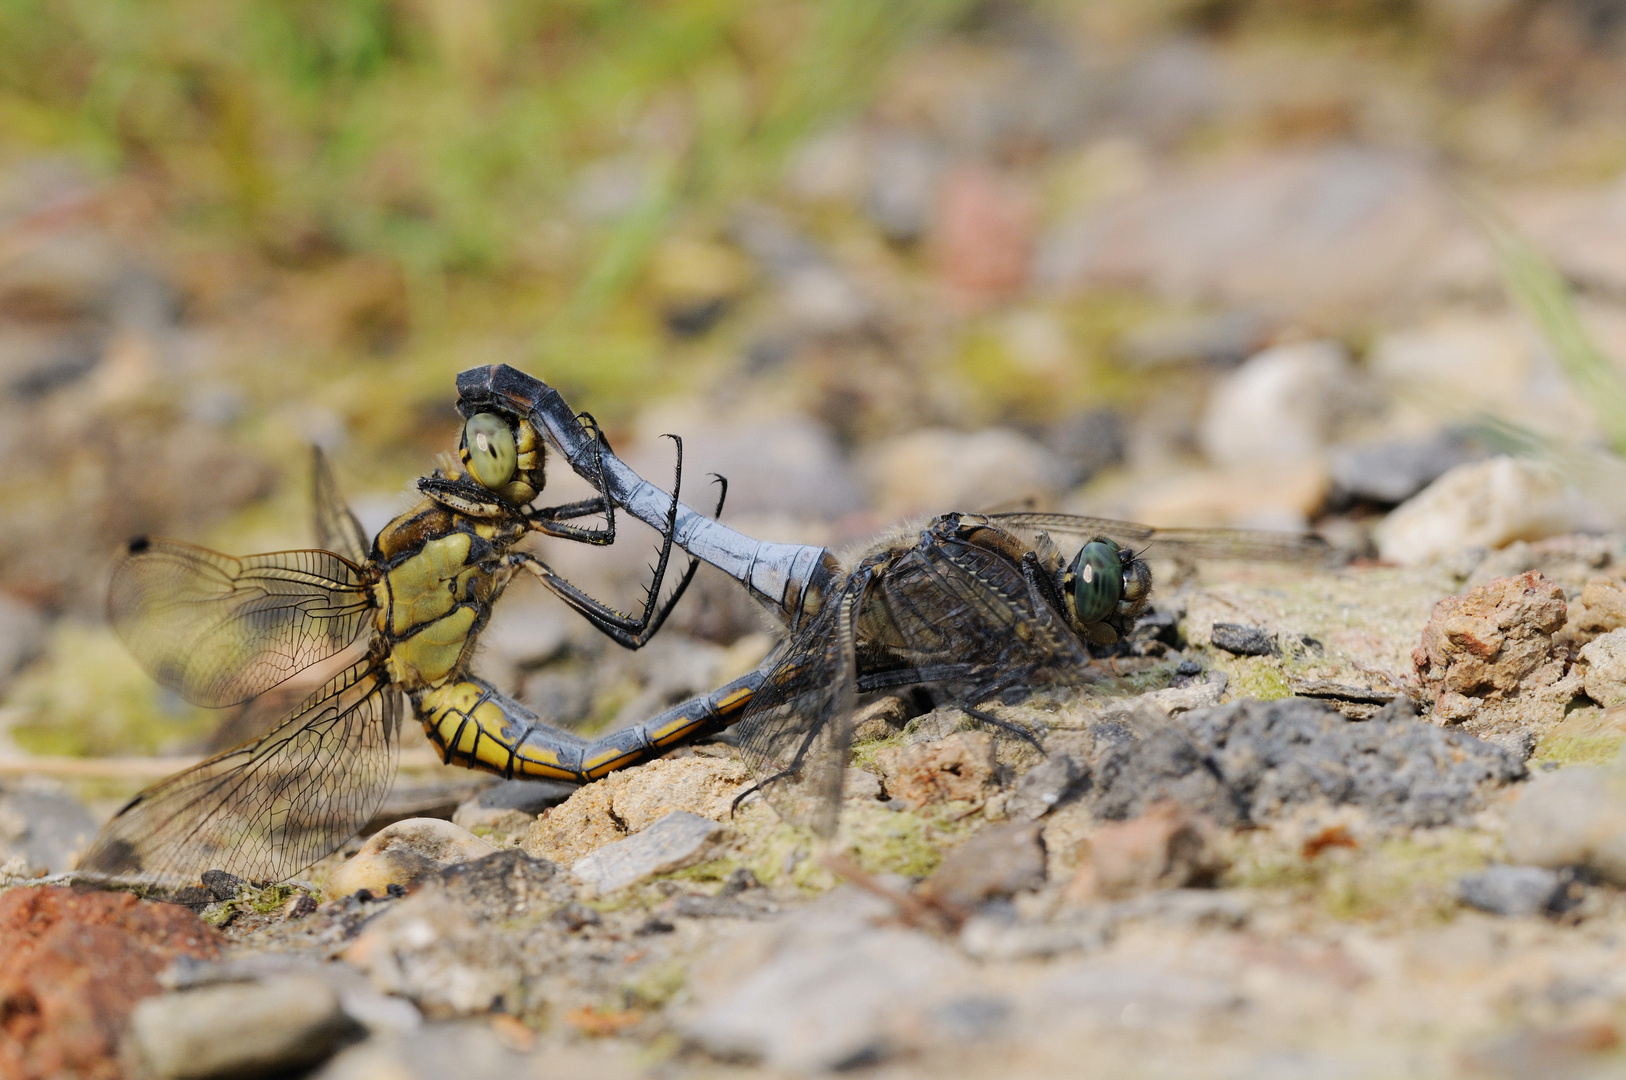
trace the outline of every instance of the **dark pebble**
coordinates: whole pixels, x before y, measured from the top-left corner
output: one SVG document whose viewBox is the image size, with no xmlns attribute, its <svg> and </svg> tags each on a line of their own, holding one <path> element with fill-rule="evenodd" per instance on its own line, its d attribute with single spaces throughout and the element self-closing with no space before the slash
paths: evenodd
<svg viewBox="0 0 1626 1080">
<path fill-rule="evenodd" d="M 223 870 L 213 869 L 203 872 L 200 876 L 203 885 L 216 901 L 227 901 L 237 897 L 247 883 L 242 879 Z"/>
<path fill-rule="evenodd" d="M 552 920 L 573 933 L 589 926 L 598 926 L 603 921 L 598 911 L 578 902 L 570 902 L 559 908 L 552 916 Z"/>
<path fill-rule="evenodd" d="M 1227 623 L 1214 623 L 1211 632 L 1211 643 L 1216 647 L 1235 655 L 1252 656 L 1279 655 L 1279 649 L 1275 637 L 1259 627 Z"/>
<path fill-rule="evenodd" d="M 722 897 L 732 897 L 748 890 L 761 887 L 761 883 L 753 871 L 746 867 L 740 867 L 733 871 L 723 885 L 718 895 Z"/>
</svg>

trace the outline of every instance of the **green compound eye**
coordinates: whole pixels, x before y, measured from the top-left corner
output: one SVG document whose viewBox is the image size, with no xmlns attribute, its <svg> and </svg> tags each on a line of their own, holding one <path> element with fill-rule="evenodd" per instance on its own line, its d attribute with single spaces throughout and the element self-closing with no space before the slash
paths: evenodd
<svg viewBox="0 0 1626 1080">
<path fill-rule="evenodd" d="M 468 464 L 472 475 L 486 488 L 495 490 L 505 485 L 513 478 L 518 460 L 514 436 L 507 422 L 495 414 L 479 413 L 468 420 L 463 433 Z"/>
<path fill-rule="evenodd" d="M 1100 622 L 1113 613 L 1123 594 L 1123 573 L 1118 546 L 1110 541 L 1097 540 L 1085 545 L 1073 562 L 1075 615 L 1084 624 Z"/>
</svg>

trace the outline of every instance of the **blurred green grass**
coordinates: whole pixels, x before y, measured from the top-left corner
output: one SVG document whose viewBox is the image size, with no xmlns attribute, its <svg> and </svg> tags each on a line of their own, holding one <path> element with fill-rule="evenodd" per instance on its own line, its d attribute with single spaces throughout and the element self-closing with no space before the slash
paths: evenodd
<svg viewBox="0 0 1626 1080">
<path fill-rule="evenodd" d="M 662 346 L 658 327 L 616 310 L 638 283 L 651 249 L 681 221 L 715 221 L 730 201 L 763 191 L 777 178 L 782 158 L 806 133 L 862 106 L 882 64 L 908 42 L 963 15 L 968 0 L 686 0 L 675 2 L 588 0 L 0 0 L 0 156 L 63 154 L 111 177 L 137 178 L 158 194 L 166 219 L 193 243 L 225 252 L 253 251 L 273 267 L 297 270 L 352 256 L 381 260 L 400 273 L 411 314 L 405 366 L 414 367 L 426 342 L 437 355 L 421 378 L 445 395 L 443 344 L 473 331 L 464 311 L 500 307 L 507 329 L 534 327 L 523 349 L 555 382 L 600 403 L 650 385 Z M 641 182 L 630 204 L 594 214 L 581 209 L 584 166 L 621 160 Z M 468 304 L 471 288 L 493 298 Z"/>
</svg>

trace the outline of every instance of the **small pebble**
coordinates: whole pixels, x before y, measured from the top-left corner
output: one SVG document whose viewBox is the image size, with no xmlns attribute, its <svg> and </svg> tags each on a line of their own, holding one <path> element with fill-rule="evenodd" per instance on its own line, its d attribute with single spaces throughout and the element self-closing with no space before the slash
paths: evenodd
<svg viewBox="0 0 1626 1080">
<path fill-rule="evenodd" d="M 290 919 L 303 918 L 312 914 L 317 910 L 318 905 L 315 899 L 309 894 L 301 892 L 291 897 L 284 906 L 283 913 L 284 917 Z"/>
<path fill-rule="evenodd" d="M 1561 898 L 1563 882 L 1558 872 L 1544 867 L 1499 865 L 1458 880 L 1458 894 L 1462 901 L 1472 907 L 1494 914 L 1513 917 L 1530 915 L 1552 910 Z"/>
<path fill-rule="evenodd" d="M 369 839 L 355 856 L 338 867 L 328 876 L 327 889 L 332 895 L 344 895 L 366 890 L 370 896 L 401 894 L 388 891 L 393 887 L 404 890 L 424 877 L 451 866 L 494 853 L 497 848 L 450 822 L 431 818 L 410 818 L 390 825 Z"/>
<path fill-rule="evenodd" d="M 208 889 L 217 901 L 226 901 L 236 898 L 247 884 L 243 879 L 222 870 L 213 869 L 202 872 L 201 879 L 203 886 Z"/>
<path fill-rule="evenodd" d="M 599 926 L 602 922 L 602 918 L 596 910 L 578 902 L 570 902 L 559 908 L 551 917 L 554 922 L 573 932 L 579 931 L 589 926 Z"/>
<path fill-rule="evenodd" d="M 271 1074 L 307 1067 L 325 1059 L 347 1040 L 359 1034 L 357 1027 L 345 1014 L 335 991 L 321 980 L 306 976 L 281 976 L 254 983 L 221 985 L 163 995 L 142 1002 L 131 1015 L 130 1036 L 136 1052 L 153 1075 L 163 1080 L 203 1080 Z"/>
<path fill-rule="evenodd" d="M 1280 650 L 1274 635 L 1259 627 L 1229 623 L 1213 623 L 1210 641 L 1216 647 L 1235 655 L 1254 656 L 1279 655 Z"/>
</svg>

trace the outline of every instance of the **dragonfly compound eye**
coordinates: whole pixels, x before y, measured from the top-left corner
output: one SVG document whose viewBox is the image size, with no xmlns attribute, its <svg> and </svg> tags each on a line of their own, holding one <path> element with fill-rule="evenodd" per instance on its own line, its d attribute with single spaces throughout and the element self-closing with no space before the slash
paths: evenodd
<svg viewBox="0 0 1626 1080">
<path fill-rule="evenodd" d="M 507 484 L 513 477 L 516 469 L 517 455 L 515 440 L 512 430 L 504 419 L 494 413 L 479 413 L 468 419 L 464 432 L 464 446 L 467 464 L 475 479 L 487 489 L 496 490 Z"/>
<path fill-rule="evenodd" d="M 1096 539 L 1085 546 L 1074 561 L 1074 601 L 1077 619 L 1082 623 L 1095 623 L 1104 620 L 1113 613 L 1123 594 L 1123 571 L 1118 546 L 1110 541 Z"/>
</svg>

